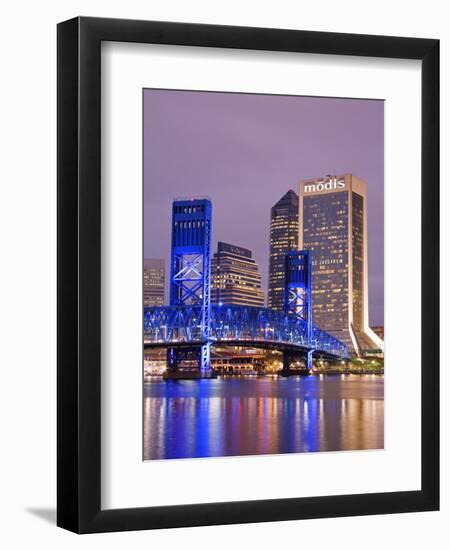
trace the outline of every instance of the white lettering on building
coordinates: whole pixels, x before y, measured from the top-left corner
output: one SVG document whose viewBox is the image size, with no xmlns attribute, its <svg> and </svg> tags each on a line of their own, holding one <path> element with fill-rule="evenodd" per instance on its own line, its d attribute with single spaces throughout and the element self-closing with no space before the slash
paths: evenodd
<svg viewBox="0 0 450 550">
<path fill-rule="evenodd" d="M 337 189 L 341 189 L 345 188 L 345 180 L 342 178 L 339 179 L 335 177 L 329 178 L 329 180 L 317 183 L 309 183 L 304 185 L 304 193 L 319 192 L 324 190 L 329 191 Z"/>
</svg>

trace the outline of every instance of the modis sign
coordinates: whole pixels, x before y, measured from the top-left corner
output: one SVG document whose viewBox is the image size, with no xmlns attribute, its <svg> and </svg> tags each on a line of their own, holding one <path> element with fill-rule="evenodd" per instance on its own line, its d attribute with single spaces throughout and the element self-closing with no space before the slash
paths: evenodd
<svg viewBox="0 0 450 550">
<path fill-rule="evenodd" d="M 313 182 L 304 184 L 304 193 L 318 192 L 323 191 L 327 191 L 341 189 L 345 188 L 345 181 L 343 178 L 331 177 L 327 180 L 324 180 L 320 182 Z"/>
</svg>

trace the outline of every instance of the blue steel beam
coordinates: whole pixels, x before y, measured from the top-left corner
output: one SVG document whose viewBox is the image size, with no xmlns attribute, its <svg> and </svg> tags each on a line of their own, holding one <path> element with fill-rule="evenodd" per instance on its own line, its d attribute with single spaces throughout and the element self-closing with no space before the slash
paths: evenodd
<svg viewBox="0 0 450 550">
<path fill-rule="evenodd" d="M 311 342 L 312 332 L 312 291 L 311 278 L 312 274 L 311 251 L 290 251 L 285 256 L 285 290 L 284 307 L 285 313 L 305 322 L 307 327 L 308 342 Z M 312 370 L 312 350 L 307 352 L 306 366 L 308 370 Z"/>
<path fill-rule="evenodd" d="M 307 322 L 295 316 L 266 308 L 246 306 L 229 305 L 225 306 L 213 305 L 211 309 L 210 320 L 209 343 L 248 341 L 266 343 L 272 346 L 277 343 L 296 347 L 300 350 L 308 350 L 344 358 L 348 358 L 348 351 L 345 345 L 333 336 L 312 325 L 309 338 Z M 161 306 L 144 308 L 144 343 L 149 344 L 197 344 L 202 345 L 205 341 L 204 332 L 202 328 L 202 306 Z"/>
<path fill-rule="evenodd" d="M 202 344 L 200 350 L 200 371 L 210 371 L 210 342 L 211 310 L 210 287 L 211 257 L 211 232 L 212 206 L 209 199 L 186 199 L 174 201 L 172 207 L 172 235 L 171 258 L 170 291 L 170 305 L 175 307 L 184 306 L 189 310 L 193 307 L 199 308 L 195 315 L 195 327 L 188 324 L 187 332 L 200 331 Z M 192 313 L 185 313 L 189 318 Z"/>
</svg>

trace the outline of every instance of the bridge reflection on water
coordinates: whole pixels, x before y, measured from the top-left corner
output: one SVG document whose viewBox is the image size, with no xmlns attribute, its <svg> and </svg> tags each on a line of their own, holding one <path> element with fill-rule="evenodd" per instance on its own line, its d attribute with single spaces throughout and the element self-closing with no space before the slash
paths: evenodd
<svg viewBox="0 0 450 550">
<path fill-rule="evenodd" d="M 384 445 L 384 377 L 379 375 L 329 375 L 284 379 L 280 377 L 260 377 L 191 381 L 154 381 L 144 384 L 144 460 L 175 458 L 189 458 L 367 449 L 382 449 Z"/>
</svg>

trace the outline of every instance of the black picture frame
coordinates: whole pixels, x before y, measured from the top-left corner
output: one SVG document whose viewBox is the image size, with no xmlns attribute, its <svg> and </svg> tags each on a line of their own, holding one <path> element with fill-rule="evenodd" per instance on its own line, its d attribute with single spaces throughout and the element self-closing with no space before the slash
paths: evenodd
<svg viewBox="0 0 450 550">
<path fill-rule="evenodd" d="M 57 142 L 58 146 L 58 276 L 57 470 L 57 525 L 77 533 L 86 533 L 316 518 L 438 510 L 439 506 L 439 40 L 256 28 L 78 17 L 58 24 L 58 108 Z M 102 41 L 145 43 L 391 58 L 417 59 L 422 61 L 422 208 L 421 375 L 421 490 L 414 491 L 216 503 L 101 510 L 101 417 L 100 413 L 101 379 L 100 357 L 101 327 L 100 215 L 101 209 L 100 171 L 101 164 L 100 131 L 101 124 L 100 53 Z"/>
</svg>

